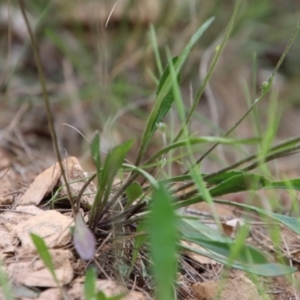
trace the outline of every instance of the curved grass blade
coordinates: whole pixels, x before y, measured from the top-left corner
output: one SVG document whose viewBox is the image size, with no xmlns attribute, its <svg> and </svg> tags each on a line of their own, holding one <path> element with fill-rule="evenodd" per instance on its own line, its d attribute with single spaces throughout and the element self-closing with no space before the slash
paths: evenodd
<svg viewBox="0 0 300 300">
<path fill-rule="evenodd" d="M 229 266 L 249 273 L 261 276 L 269 277 L 280 276 L 289 274 L 293 273 L 297 271 L 297 268 L 295 268 L 279 264 L 273 263 L 253 264 L 247 265 L 249 264 L 241 264 L 234 262 L 236 263 L 230 263 Z M 228 259 L 220 256 L 212 252 L 205 251 L 205 250 L 201 251 L 200 249 L 186 246 L 181 247 L 185 249 L 202 255 L 208 257 L 225 265 L 228 265 Z"/>
<path fill-rule="evenodd" d="M 267 211 L 263 209 L 253 206 L 234 202 L 223 200 L 214 199 L 214 202 L 217 203 L 225 204 L 238 207 L 258 213 L 260 215 L 272 218 L 272 219 L 277 221 L 286 226 L 296 233 L 296 234 L 300 235 L 300 220 L 299 218 L 291 217 Z"/>
<path fill-rule="evenodd" d="M 31 238 L 41 259 L 47 268 L 50 272 L 58 287 L 60 286 L 58 279 L 55 272 L 55 268 L 53 263 L 52 258 L 49 251 L 47 246 L 44 240 L 39 236 L 33 233 L 30 233 Z"/>
<path fill-rule="evenodd" d="M 124 208 L 125 209 L 129 208 L 135 200 L 137 200 L 141 195 L 142 197 L 143 192 L 142 188 L 140 184 L 136 182 L 134 182 L 128 186 L 125 191 L 126 196 L 127 198 L 127 202 Z"/>
<path fill-rule="evenodd" d="M 300 190 L 300 179 L 298 178 L 291 179 L 287 182 L 288 181 L 275 181 L 273 182 L 267 179 L 263 176 L 255 174 L 251 174 L 244 171 L 229 171 L 209 178 L 205 180 L 208 184 L 213 184 L 217 183 L 217 185 L 209 189 L 210 195 L 213 197 L 244 191 L 266 189 L 289 189 Z M 176 208 L 185 207 L 185 206 L 204 201 L 203 195 L 199 194 L 195 196 L 183 201 L 179 202 L 175 205 Z M 185 180 L 191 180 L 193 176 L 187 175 L 186 175 L 176 177 L 172 180 L 164 181 L 165 182 Z M 214 200 L 215 202 L 218 200 Z"/>
<path fill-rule="evenodd" d="M 153 129 L 156 123 L 157 123 L 158 117 L 161 113 L 162 104 L 164 100 L 169 93 L 172 89 L 173 82 L 172 75 L 169 71 L 167 78 L 162 77 L 164 83 L 159 82 L 159 87 L 155 103 L 151 111 L 143 134 L 135 164 L 137 166 L 139 165 L 142 158 L 144 154 L 146 148 L 151 138 L 151 134 L 153 134 Z M 215 18 L 210 18 L 197 30 L 179 56 L 174 65 L 174 69 L 177 77 L 184 63 L 191 51 L 193 47 L 207 29 L 211 24 Z"/>
<path fill-rule="evenodd" d="M 248 245 L 244 245 L 240 252 L 239 250 L 238 256 L 234 257 L 234 261 L 228 258 L 232 256 L 231 251 L 235 245 L 235 241 L 229 237 L 225 236 L 214 230 L 206 226 L 200 222 L 187 219 L 180 219 L 179 226 L 180 232 L 185 240 L 192 242 L 202 247 L 202 249 L 181 245 L 182 248 L 195 252 L 229 266 L 254 274 L 265 276 L 278 276 L 292 273 L 296 271 L 296 268 L 292 268 L 281 264 L 268 263 L 267 255 L 255 248 Z"/>
<path fill-rule="evenodd" d="M 86 272 L 84 284 L 84 292 L 85 300 L 91 300 L 95 299 L 96 284 L 96 280 L 97 278 L 95 269 L 90 267 Z"/>
<path fill-rule="evenodd" d="M 0 260 L 0 287 L 1 293 L 5 298 L 3 299 L 9 300 L 13 300 L 15 299 L 12 292 L 12 288 L 7 275 L 4 270 L 2 264 Z"/>
<path fill-rule="evenodd" d="M 229 172 L 223 173 L 213 178 L 209 178 L 208 183 L 216 183 L 221 182 L 216 186 L 209 190 L 211 196 L 215 197 L 226 194 L 249 190 L 270 189 L 289 189 L 300 190 L 300 178 L 291 179 L 288 183 L 285 181 L 276 181 L 272 182 L 267 179 L 263 176 L 254 174 L 247 173 L 242 171 L 231 171 Z"/>
<path fill-rule="evenodd" d="M 146 242 L 147 238 L 146 234 L 141 234 L 137 236 L 136 235 L 134 243 L 132 256 L 130 269 L 129 269 L 127 274 L 130 275 L 131 272 L 138 257 L 139 252 L 141 248 L 144 244 Z M 140 221 L 135 232 L 140 233 L 146 230 L 147 227 L 145 223 L 146 222 Z"/>
<path fill-rule="evenodd" d="M 95 227 L 99 216 L 102 210 L 105 206 L 109 197 L 114 178 L 121 167 L 128 152 L 132 145 L 134 140 L 132 139 L 128 141 L 115 147 L 108 153 L 106 158 L 104 162 L 103 168 L 99 182 L 98 190 L 97 191 L 94 202 L 91 212 L 90 222 L 89 224 L 91 228 Z"/>
<path fill-rule="evenodd" d="M 153 273 L 156 285 L 156 300 L 174 300 L 174 291 L 173 286 L 176 277 L 177 261 L 177 245 L 178 241 L 177 226 L 177 217 L 172 206 L 173 200 L 166 188 L 161 185 L 154 191 L 151 203 L 148 219 L 148 224 L 150 247 L 150 251 L 154 266 L 153 267 Z"/>
<path fill-rule="evenodd" d="M 211 196 L 214 197 L 224 195 L 229 193 L 233 193 L 242 191 L 251 190 L 256 190 L 264 188 L 266 186 L 270 186 L 271 182 L 264 177 L 259 175 L 247 173 L 240 173 L 240 174 L 232 177 L 222 182 L 216 186 L 210 189 L 209 190 Z"/>
<path fill-rule="evenodd" d="M 206 143 L 210 143 L 229 144 L 252 144 L 259 143 L 260 139 L 259 138 L 237 139 L 232 139 L 221 137 L 205 136 L 201 136 L 203 137 L 184 139 L 179 141 L 171 144 L 160 150 L 147 160 L 144 165 L 146 165 L 154 161 L 171 150 L 186 146 L 187 144 L 194 145 Z"/>
<path fill-rule="evenodd" d="M 287 181 L 279 181 L 271 182 L 270 185 L 265 187 L 265 188 L 272 189 L 287 189 L 300 190 L 300 178 L 296 178 L 294 179 L 289 179 L 287 183 Z"/>
<path fill-rule="evenodd" d="M 91 148 L 91 156 L 96 167 L 97 173 L 98 186 L 99 184 L 100 186 L 101 170 L 101 165 L 100 146 L 100 137 L 99 132 L 96 132 L 96 133 L 91 143 L 90 150 Z"/>
<path fill-rule="evenodd" d="M 185 240 L 196 243 L 206 249 L 214 252 L 225 257 L 230 257 L 232 248 L 236 243 L 236 241 L 203 224 L 200 222 L 187 219 L 182 219 L 179 223 L 179 229 L 182 236 Z M 234 258 L 237 262 L 242 263 L 248 263 L 252 262 L 260 264 L 261 263 L 267 263 L 268 261 L 265 254 L 258 250 L 250 246 L 245 245 L 240 253 Z M 251 261 L 249 261 L 249 257 L 251 257 Z"/>
<path fill-rule="evenodd" d="M 167 93 L 162 101 L 160 109 L 157 115 L 155 120 L 152 125 L 151 129 L 149 133 L 148 140 L 150 140 L 157 129 L 159 124 L 163 119 L 170 109 L 174 100 L 173 90 L 171 88 L 170 91 Z M 157 96 L 158 96 L 163 86 L 170 75 L 170 72 L 171 64 L 174 65 L 178 61 L 178 57 L 174 57 L 170 62 L 164 72 L 159 82 L 157 92 Z M 181 77 L 180 72 L 177 76 L 177 84 L 179 84 L 181 80 Z"/>
</svg>

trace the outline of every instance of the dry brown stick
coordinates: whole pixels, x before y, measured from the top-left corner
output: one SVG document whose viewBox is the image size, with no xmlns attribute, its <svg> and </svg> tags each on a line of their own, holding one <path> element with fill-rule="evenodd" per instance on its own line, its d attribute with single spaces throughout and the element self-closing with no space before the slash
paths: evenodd
<svg viewBox="0 0 300 300">
<path fill-rule="evenodd" d="M 36 63 L 38 71 L 40 83 L 42 88 L 44 101 L 46 109 L 48 124 L 57 158 L 66 187 L 69 198 L 70 204 L 75 217 L 76 212 L 76 208 L 74 204 L 73 199 L 64 168 L 62 162 L 61 156 L 59 150 L 58 142 L 56 133 L 54 125 L 53 116 L 51 110 L 50 103 L 46 86 L 46 82 L 40 56 L 38 44 L 37 43 L 26 14 L 25 9 L 24 0 L 19 0 L 19 4 L 21 11 L 23 17 L 26 24 L 27 29 L 30 36 L 31 43 L 33 50 Z"/>
</svg>

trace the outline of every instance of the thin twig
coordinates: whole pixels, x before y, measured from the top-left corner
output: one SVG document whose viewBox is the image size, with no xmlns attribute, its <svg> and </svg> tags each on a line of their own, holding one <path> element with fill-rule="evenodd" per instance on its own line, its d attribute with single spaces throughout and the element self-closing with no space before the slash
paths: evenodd
<svg viewBox="0 0 300 300">
<path fill-rule="evenodd" d="M 61 157 L 59 150 L 58 142 L 53 119 L 53 115 L 51 111 L 50 103 L 48 95 L 46 86 L 46 82 L 43 69 L 38 45 L 30 25 L 26 14 L 25 9 L 24 0 L 19 0 L 19 4 L 21 11 L 23 17 L 26 24 L 27 29 L 30 36 L 31 43 L 33 50 L 36 63 L 38 71 L 40 83 L 42 88 L 44 101 L 46 109 L 48 124 L 52 139 L 56 155 L 66 187 L 69 198 L 70 204 L 75 217 L 76 212 L 76 208 L 73 202 L 73 198 L 71 192 L 70 187 L 67 180 Z"/>
</svg>

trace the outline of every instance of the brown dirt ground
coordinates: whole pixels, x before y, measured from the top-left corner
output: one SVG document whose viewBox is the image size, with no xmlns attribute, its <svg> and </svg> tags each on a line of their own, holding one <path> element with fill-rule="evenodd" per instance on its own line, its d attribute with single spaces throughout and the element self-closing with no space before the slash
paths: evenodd
<svg viewBox="0 0 300 300">
<path fill-rule="evenodd" d="M 51 276 L 37 255 L 28 234 L 32 231 L 43 236 L 51 252 L 58 277 L 70 299 L 81 299 L 86 263 L 80 260 L 74 249 L 68 228 L 73 222 L 69 209 L 50 210 L 46 203 L 59 180 L 59 173 L 56 180 L 52 169 L 45 174 L 44 170 L 52 166 L 56 161 L 48 128 L 46 114 L 41 100 L 41 90 L 38 82 L 28 82 L 25 74 L 16 73 L 8 87 L 5 80 L 0 81 L 0 98 L 8 101 L 0 101 L 0 258 L 9 277 L 13 291 L 18 299 L 62 299 L 62 296 Z M 223 129 L 228 129 L 238 117 L 246 110 L 247 106 L 239 77 L 247 81 L 251 79 L 251 67 L 237 54 L 247 41 L 240 36 L 236 36 L 229 44 L 210 83 L 211 93 L 207 90 L 206 95 L 199 105 L 199 112 L 207 115 Z M 65 72 L 65 80 L 61 82 L 52 82 L 47 86 L 55 101 L 52 106 L 56 126 L 59 131 L 61 123 L 68 123 L 81 130 L 90 138 L 95 128 L 103 126 L 86 117 L 93 114 L 94 104 L 76 101 L 76 93 L 82 83 L 74 74 L 67 59 L 45 39 L 40 46 L 45 70 L 50 79 L 56 72 Z M 178 275 L 179 295 L 182 299 L 215 299 L 224 270 L 223 266 L 205 258 L 187 253 L 180 258 L 185 271 Z M 239 271 L 232 271 L 224 282 L 221 299 L 259 299 L 258 286 L 266 291 L 270 298 L 276 300 L 299 299 L 299 271 L 290 277 L 270 278 L 260 279 L 259 283 L 251 280 L 249 276 Z M 64 157 L 76 156 L 66 167 L 74 178 L 84 177 L 83 171 L 94 170 L 86 153 L 83 140 L 76 132 L 64 127 L 60 134 L 60 143 Z M 96 287 L 109 295 L 131 291 L 124 299 L 149 299 L 149 282 L 132 281 L 127 287 L 116 282 L 114 277 L 102 270 Z M 134 114 L 125 114 L 119 118 L 116 126 L 103 136 L 104 146 L 109 148 L 111 137 L 116 144 L 132 136 L 140 137 L 144 122 Z M 281 100 L 279 105 L 283 112 L 276 141 L 297 135 L 300 128 L 299 107 L 292 102 Z M 280 228 L 281 242 L 281 250 L 288 264 L 298 267 L 300 243 L 298 236 L 285 228 Z M 276 256 L 276 250 L 268 235 L 268 227 L 260 223 L 254 225 L 248 242 Z M 96 22 L 91 16 L 86 7 L 75 6 L 74 11 L 66 14 L 62 6 L 60 20 L 64 25 L 64 31 L 76 20 L 83 23 Z M 286 93 L 294 93 L 299 96 L 299 86 L 296 78 L 288 78 L 284 73 L 276 78 L 275 87 L 278 88 L 279 99 L 285 99 Z M 144 25 L 159 19 L 158 1 L 153 1 L 147 14 L 139 13 L 139 8 L 129 15 L 129 22 Z M 297 156 L 282 159 L 275 167 L 280 177 L 296 177 L 300 175 Z M 28 38 L 25 30 L 12 26 L 11 54 L 13 59 L 20 47 Z M 118 74 L 125 72 L 139 82 L 132 74 L 136 71 L 135 67 L 129 67 L 120 60 L 116 64 L 111 66 L 109 76 L 114 79 Z M 144 62 L 132 38 L 122 54 L 124 59 L 133 53 L 132 65 Z M 240 219 L 242 214 L 230 207 L 217 206 L 218 214 L 225 219 Z M 275 196 L 284 213 L 291 210 L 291 200 L 289 194 L 281 192 Z M 254 130 L 250 120 L 246 120 L 236 131 L 236 136 L 245 137 L 253 135 Z M 195 118 L 190 129 L 203 135 L 212 134 L 212 130 Z M 270 198 L 274 196 L 266 193 L 257 193 L 254 204 L 268 208 Z M 236 160 L 236 154 L 224 147 L 217 151 L 217 155 L 227 162 Z M 27 53 L 20 58 L 19 65 L 34 71 L 34 61 L 31 54 Z M 114 26 L 114 30 L 118 28 L 123 8 L 118 6 L 111 21 Z M 212 171 L 220 166 L 213 160 L 209 160 L 203 164 L 203 171 Z M 195 205 L 189 210 L 200 214 L 211 213 L 209 209 L 202 205 Z M 56 94 L 71 95 L 72 100 L 69 106 L 56 99 Z M 265 101 L 259 107 L 260 112 L 266 112 L 261 121 L 264 127 L 267 114 L 269 101 Z M 247 196 L 242 193 L 226 197 L 232 201 L 244 202 Z M 100 260 L 109 258 L 109 245 L 105 245 L 99 252 Z M 258 83 L 265 79 L 266 68 L 258 68 Z M 200 49 L 191 55 L 194 61 L 199 61 L 199 57 L 205 53 L 205 49 Z M 159 135 L 157 141 L 150 146 L 148 155 L 157 150 L 160 140 Z M 143 102 L 142 108 L 146 114 L 150 108 L 151 99 Z M 187 83 L 183 88 L 184 98 L 189 99 L 189 88 Z M 87 39 L 92 39 L 94 31 L 87 25 Z M 12 68 L 0 59 L 1 67 L 6 70 Z M 282 46 L 272 48 L 273 53 L 280 53 Z M 130 154 L 129 160 L 134 160 L 136 148 Z M 205 68 L 206 61 L 199 63 L 199 69 Z M 234 234 L 235 226 L 228 228 L 230 234 Z M 209 48 L 206 53 L 208 57 L 214 52 Z M 173 172 L 181 172 L 181 167 L 177 166 Z M 173 47 L 179 49 L 183 45 L 179 43 Z M 153 59 L 147 59 L 148 64 L 153 64 Z M 2 23 L 1 32 L 7 32 Z M 186 35 L 190 34 L 191 30 L 186 30 Z M 107 103 L 100 109 L 105 110 Z M 20 18 L 13 13 L 13 18 Z M 150 79 L 143 74 L 143 79 Z M 1 3 L 0 12 L 4 9 Z M 22 101 L 28 99 L 34 101 Z"/>
</svg>

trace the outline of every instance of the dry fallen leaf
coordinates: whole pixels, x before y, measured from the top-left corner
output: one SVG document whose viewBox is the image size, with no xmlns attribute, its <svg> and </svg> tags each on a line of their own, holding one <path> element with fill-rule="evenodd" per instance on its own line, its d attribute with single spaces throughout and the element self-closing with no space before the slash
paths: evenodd
<svg viewBox="0 0 300 300">
<path fill-rule="evenodd" d="M 18 203 L 18 205 L 38 205 L 47 194 L 51 192 L 56 185 L 61 174 L 61 171 L 59 166 L 58 163 L 54 164 L 54 165 L 47 169 L 36 177 L 22 197 L 20 199 Z"/>
<path fill-rule="evenodd" d="M 221 284 L 221 282 L 211 281 L 213 282 L 207 282 L 197 283 L 192 286 L 193 293 L 197 300 L 213 300 L 217 299 L 224 300 L 260 300 L 262 299 L 259 294 L 256 287 L 252 281 L 245 276 L 243 272 L 239 271 L 232 271 L 229 277 L 225 279 L 224 284 Z"/>
<path fill-rule="evenodd" d="M 40 295 L 36 298 L 33 299 L 37 300 L 63 300 L 63 297 L 60 290 L 57 288 L 50 288 L 40 293 Z M 22 300 L 32 300 L 32 298 L 23 297 Z"/>
<path fill-rule="evenodd" d="M 75 221 L 74 237 L 73 240 L 75 248 L 80 257 L 85 260 L 89 260 L 92 259 L 95 251 L 96 245 L 95 237 L 91 231 L 87 226 L 84 221 L 80 213 L 77 213 Z"/>
<path fill-rule="evenodd" d="M 67 176 L 71 193 L 73 195 L 78 195 L 87 180 L 87 174 L 83 170 L 77 158 L 73 157 L 69 157 L 65 169 Z M 92 181 L 87 187 L 84 192 L 80 200 L 80 203 L 85 206 L 87 205 L 91 207 L 93 203 L 96 192 L 96 187 Z M 58 197 L 64 197 L 68 196 L 68 193 L 66 187 L 64 187 L 64 181 L 61 175 L 60 180 L 60 185 L 63 187 L 59 193 Z"/>
<path fill-rule="evenodd" d="M 36 216 L 34 216 L 27 220 L 19 223 L 16 227 L 16 231 L 17 235 L 21 242 L 23 248 L 35 249 L 35 247 L 31 240 L 30 233 L 34 233 L 38 235 L 43 238 L 46 244 L 49 248 L 53 248 L 62 247 L 71 241 L 71 233 L 69 228 L 73 223 L 73 219 L 58 212 L 53 210 L 45 211 Z"/>
<path fill-rule="evenodd" d="M 116 296 L 117 295 L 124 294 L 124 297 L 120 298 L 123 300 L 144 300 L 146 299 L 144 295 L 143 294 L 139 292 L 131 291 L 128 292 L 126 288 L 123 286 L 111 280 L 97 280 L 96 283 L 96 289 L 97 291 L 101 291 L 108 297 Z M 74 299 L 79 300 L 84 300 L 83 291 L 84 290 L 83 283 L 83 279 L 77 279 L 74 283 L 72 287 L 68 292 L 68 296 L 73 300 Z"/>
<path fill-rule="evenodd" d="M 11 205 L 13 202 L 14 198 L 14 194 L 12 194 L 13 190 L 15 189 L 16 175 L 14 171 L 10 168 L 11 163 L 9 157 L 9 156 L 4 150 L 0 148 L 0 178 L 1 182 L 0 189 L 0 205 L 2 206 L 7 205 Z"/>
<path fill-rule="evenodd" d="M 190 258 L 197 262 L 201 264 L 208 265 L 206 264 L 213 265 L 219 264 L 219 263 L 213 260 L 208 257 L 201 255 L 192 251 L 185 250 L 184 253 L 186 255 Z M 194 243 L 189 242 L 185 241 L 181 241 L 181 244 L 185 246 L 191 247 L 202 251 L 207 252 L 207 250 L 200 246 Z"/>
<path fill-rule="evenodd" d="M 61 197 L 68 196 L 67 190 L 64 186 L 65 184 L 61 174 L 60 165 L 57 163 L 52 166 L 37 176 L 35 179 L 18 202 L 18 206 L 33 205 L 38 205 L 44 198 L 48 194 L 53 191 L 54 187 L 58 185 L 58 182 L 62 187 L 62 188 L 58 196 Z M 77 158 L 73 157 L 69 157 L 61 162 L 63 166 L 66 174 L 72 195 L 77 195 L 81 190 L 87 179 L 87 174 L 83 170 Z M 84 194 L 80 200 L 83 205 L 87 205 L 91 206 L 93 204 L 94 196 L 96 192 L 96 186 L 91 182 L 86 189 Z"/>
<path fill-rule="evenodd" d="M 41 260 L 31 255 L 31 258 L 28 254 L 26 259 L 9 264 L 7 268 L 7 272 L 10 277 L 14 279 L 15 282 L 21 285 L 29 286 L 44 287 L 57 287 L 56 283 L 52 275 Z M 73 278 L 73 268 L 71 262 L 73 258 L 71 251 L 67 250 L 50 250 L 50 252 L 54 266 L 56 275 L 59 282 L 63 285 L 69 284 Z"/>
<path fill-rule="evenodd" d="M 8 231 L 5 227 L 0 225 L 0 260 L 3 261 L 8 254 L 14 252 L 18 243 L 17 238 L 16 240 L 16 235 L 9 232 Z"/>
<path fill-rule="evenodd" d="M 224 222 L 221 223 L 224 233 L 228 236 L 232 238 L 235 238 L 237 232 L 240 228 L 240 227 L 244 225 L 244 222 L 240 219 L 236 218 L 234 219 L 228 220 Z"/>
</svg>

